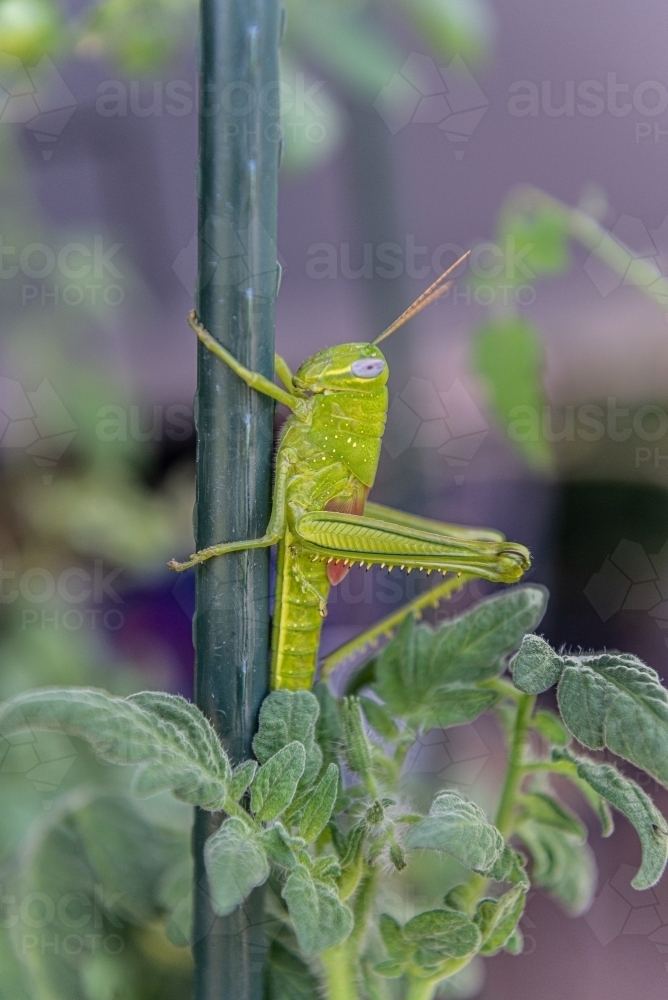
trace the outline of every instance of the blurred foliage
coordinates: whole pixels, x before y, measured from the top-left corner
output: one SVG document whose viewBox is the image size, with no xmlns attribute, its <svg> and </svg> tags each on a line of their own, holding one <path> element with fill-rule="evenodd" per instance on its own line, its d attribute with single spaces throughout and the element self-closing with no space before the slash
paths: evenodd
<svg viewBox="0 0 668 1000">
<path fill-rule="evenodd" d="M 534 187 L 525 186 L 512 191 L 500 209 L 495 243 L 487 245 L 488 256 L 479 255 L 471 285 L 489 301 L 490 317 L 473 332 L 471 358 L 472 367 L 485 384 L 490 406 L 499 424 L 530 466 L 543 472 L 555 465 L 553 450 L 541 428 L 548 402 L 543 383 L 544 348 L 541 333 L 527 317 L 521 314 L 521 301 L 539 280 L 562 275 L 571 265 L 570 244 L 579 243 L 628 283 L 633 285 L 663 309 L 668 301 L 668 279 L 661 275 L 653 261 L 640 258 L 613 237 L 598 221 L 607 209 L 600 191 L 586 187 L 578 205 L 572 208 Z"/>
<path fill-rule="evenodd" d="M 301 99 L 315 81 L 308 67 L 315 66 L 342 92 L 356 100 L 373 101 L 392 79 L 408 54 L 395 39 L 391 16 L 399 15 L 438 59 L 450 59 L 456 55 L 468 62 L 478 61 L 488 53 L 492 33 L 491 16 L 484 0 L 286 0 L 286 30 L 282 45 L 282 121 L 285 145 L 284 170 L 305 170 L 328 158 L 344 136 L 346 115 L 341 101 L 326 82 L 320 80 L 312 98 Z M 157 73 L 187 48 L 195 47 L 196 0 L 101 0 L 66 22 L 58 5 L 50 0 L 0 0 L 0 53 L 6 53 L 4 68 L 0 57 L 0 83 L 5 82 L 9 91 L 20 68 L 7 62 L 8 56 L 32 67 L 45 55 L 60 57 L 73 53 L 81 57 L 110 59 L 125 75 Z M 405 100 L 397 92 L 392 99 Z"/>
<path fill-rule="evenodd" d="M 509 432 L 520 411 L 526 416 L 527 410 L 539 420 L 545 400 L 542 384 L 543 348 L 539 331 L 526 318 L 512 315 L 488 321 L 476 330 L 473 346 L 473 362 L 475 370 L 483 379 L 487 387 L 490 406 L 498 420 Z M 535 441 L 531 435 L 522 445 L 524 455 L 533 467 L 549 469 L 552 464 L 552 455 L 549 444 L 540 434 Z"/>
</svg>

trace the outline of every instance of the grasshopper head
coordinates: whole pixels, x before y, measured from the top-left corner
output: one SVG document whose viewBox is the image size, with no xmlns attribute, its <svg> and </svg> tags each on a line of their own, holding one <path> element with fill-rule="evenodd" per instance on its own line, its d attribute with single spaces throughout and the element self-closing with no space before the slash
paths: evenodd
<svg viewBox="0 0 668 1000">
<path fill-rule="evenodd" d="M 293 378 L 294 387 L 300 391 L 321 392 L 352 391 L 373 392 L 384 386 L 388 378 L 388 365 L 379 348 L 372 344 L 359 342 L 339 345 L 321 350 L 304 362 Z"/>
</svg>

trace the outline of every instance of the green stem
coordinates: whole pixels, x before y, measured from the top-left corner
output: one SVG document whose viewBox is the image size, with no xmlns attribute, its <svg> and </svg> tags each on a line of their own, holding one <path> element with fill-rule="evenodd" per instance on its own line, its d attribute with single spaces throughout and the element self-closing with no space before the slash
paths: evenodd
<svg viewBox="0 0 668 1000">
<path fill-rule="evenodd" d="M 520 786 L 526 771 L 533 766 L 523 764 L 523 759 L 529 725 L 535 702 L 535 696 L 526 695 L 518 692 L 516 715 L 510 745 L 506 773 L 495 820 L 495 825 L 507 840 L 512 832 L 513 812 Z M 465 884 L 457 889 L 462 904 L 472 913 L 479 898 L 484 894 L 488 880 L 482 875 L 474 872 Z"/>
<path fill-rule="evenodd" d="M 525 773 L 523 762 L 528 727 L 536 700 L 536 696 L 528 695 L 522 695 L 518 702 L 514 728 L 512 735 L 505 779 L 495 819 L 495 824 L 506 840 L 512 832 L 513 814 L 518 792 Z"/>
<path fill-rule="evenodd" d="M 408 991 L 404 1000 L 432 1000 L 436 990 L 437 983 L 430 979 L 421 979 L 410 977 Z"/>
<path fill-rule="evenodd" d="M 654 260 L 633 259 L 633 268 L 628 268 L 633 255 L 592 217 L 580 209 L 569 206 L 539 189 L 529 186 L 519 189 L 514 199 L 519 206 L 531 209 L 541 205 L 547 206 L 560 213 L 566 222 L 569 234 L 620 276 L 633 285 L 665 310 L 668 297 L 668 278 L 662 275 Z"/>
<path fill-rule="evenodd" d="M 324 975 L 325 995 L 328 1000 L 358 1000 L 358 990 L 353 971 L 349 946 L 347 941 L 336 947 L 327 950 L 320 955 Z"/>
</svg>

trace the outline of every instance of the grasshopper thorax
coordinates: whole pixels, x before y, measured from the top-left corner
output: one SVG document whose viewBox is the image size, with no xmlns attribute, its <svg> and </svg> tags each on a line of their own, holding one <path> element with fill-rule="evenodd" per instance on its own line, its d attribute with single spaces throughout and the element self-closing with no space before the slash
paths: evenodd
<svg viewBox="0 0 668 1000">
<path fill-rule="evenodd" d="M 342 344 L 321 351 L 305 361 L 292 380 L 298 392 L 313 392 L 309 434 L 309 439 L 330 461 L 343 463 L 360 483 L 369 489 L 373 483 L 379 458 L 388 402 L 386 384 L 388 376 L 387 364 L 380 350 L 373 345 L 365 343 Z"/>
<path fill-rule="evenodd" d="M 372 344 L 360 342 L 339 345 L 321 350 L 304 362 L 292 379 L 296 389 L 301 392 L 327 393 L 346 392 L 372 393 L 385 386 L 388 378 L 388 365 L 380 349 Z"/>
</svg>

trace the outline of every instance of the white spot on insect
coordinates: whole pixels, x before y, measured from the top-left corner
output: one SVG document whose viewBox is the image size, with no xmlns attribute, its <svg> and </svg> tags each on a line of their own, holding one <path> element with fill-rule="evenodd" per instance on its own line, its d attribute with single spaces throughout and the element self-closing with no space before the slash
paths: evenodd
<svg viewBox="0 0 668 1000">
<path fill-rule="evenodd" d="M 380 375 L 383 371 L 385 367 L 385 361 L 380 358 L 367 358 L 357 360 L 352 363 L 351 368 L 352 373 L 358 377 L 371 379 Z"/>
</svg>

